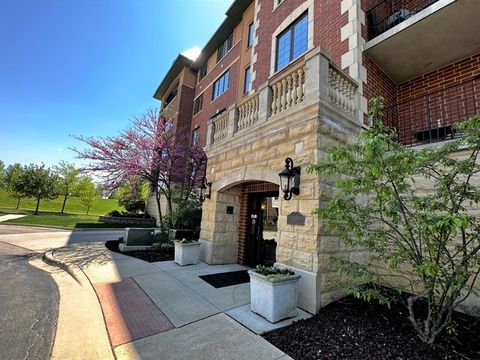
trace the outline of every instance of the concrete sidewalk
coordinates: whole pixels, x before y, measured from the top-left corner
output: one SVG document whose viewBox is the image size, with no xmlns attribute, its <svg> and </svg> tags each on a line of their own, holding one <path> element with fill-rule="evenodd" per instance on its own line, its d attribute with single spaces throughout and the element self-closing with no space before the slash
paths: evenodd
<svg viewBox="0 0 480 360">
<path fill-rule="evenodd" d="M 203 263 L 182 268 L 173 262 L 148 263 L 125 255 L 109 252 L 102 243 L 83 243 L 53 250 L 46 253 L 44 259 L 49 262 L 63 267 L 75 278 L 82 279 L 86 278 L 91 285 L 91 292 L 96 294 L 102 310 L 110 343 L 117 359 L 284 359 L 290 359 L 285 354 L 258 335 L 240 323 L 249 309 L 248 305 L 250 299 L 249 284 L 243 284 L 216 289 L 197 276 L 215 273 L 247 269 L 237 264 L 211 266 Z M 309 315 L 301 311 L 302 318 Z M 264 327 L 260 326 L 258 333 Z M 254 322 L 258 324 L 258 318 Z"/>
</svg>

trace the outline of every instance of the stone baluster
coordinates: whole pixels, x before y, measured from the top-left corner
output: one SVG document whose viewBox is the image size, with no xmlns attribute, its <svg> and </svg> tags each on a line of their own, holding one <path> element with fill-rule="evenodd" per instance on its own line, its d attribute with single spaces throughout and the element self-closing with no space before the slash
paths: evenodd
<svg viewBox="0 0 480 360">
<path fill-rule="evenodd" d="M 297 96 L 299 100 L 297 101 L 301 102 L 303 101 L 304 95 L 304 86 L 305 78 L 304 80 L 305 73 L 305 69 L 306 68 L 302 67 L 297 70 L 297 71 L 299 78 L 299 84 L 297 88 Z"/>
<path fill-rule="evenodd" d="M 275 83 L 271 86 L 272 92 L 272 96 L 271 111 L 272 115 L 276 114 L 277 107 L 276 106 L 276 99 L 278 95 L 278 93 L 277 84 Z"/>
</svg>

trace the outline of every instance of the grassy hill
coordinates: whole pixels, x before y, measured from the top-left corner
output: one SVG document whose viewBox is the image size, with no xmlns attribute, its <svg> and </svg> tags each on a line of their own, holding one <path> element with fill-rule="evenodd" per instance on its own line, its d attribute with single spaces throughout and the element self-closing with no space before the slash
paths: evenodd
<svg viewBox="0 0 480 360">
<path fill-rule="evenodd" d="M 99 199 L 96 203 L 90 210 L 89 215 L 104 215 L 113 210 L 123 211 L 124 210 L 115 199 Z M 15 211 L 17 200 L 9 196 L 5 190 L 0 189 L 0 212 L 8 213 L 18 212 Z M 44 212 L 59 213 L 62 207 L 63 198 L 59 197 L 57 199 L 51 200 L 42 200 L 40 203 L 39 211 Z M 74 197 L 67 200 L 65 211 L 68 214 L 86 215 L 86 209 L 80 202 L 78 198 Z M 23 198 L 20 202 L 19 210 L 34 211 L 36 204 L 36 200 L 29 198 Z"/>
</svg>

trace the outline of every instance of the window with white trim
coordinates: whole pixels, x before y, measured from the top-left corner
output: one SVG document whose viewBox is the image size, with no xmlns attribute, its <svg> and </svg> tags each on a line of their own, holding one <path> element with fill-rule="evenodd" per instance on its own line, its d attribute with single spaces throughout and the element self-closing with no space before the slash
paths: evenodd
<svg viewBox="0 0 480 360">
<path fill-rule="evenodd" d="M 192 135 L 192 146 L 195 146 L 199 144 L 200 140 L 200 127 L 197 127 L 193 130 Z"/>
<path fill-rule="evenodd" d="M 248 94 L 250 92 L 251 88 L 251 67 L 249 67 L 245 69 L 244 89 L 244 94 Z"/>
<path fill-rule="evenodd" d="M 221 44 L 217 50 L 217 63 L 225 56 L 232 47 L 233 43 L 233 34 L 234 33 L 230 34 L 228 38 Z"/>
<path fill-rule="evenodd" d="M 194 115 L 201 111 L 203 108 L 203 94 L 202 94 L 196 98 L 194 102 Z"/>
<path fill-rule="evenodd" d="M 253 45 L 254 37 L 254 24 L 253 22 L 249 25 L 248 32 L 248 36 L 247 47 L 251 47 Z"/>
<path fill-rule="evenodd" d="M 207 63 L 205 64 L 199 69 L 198 74 L 198 81 L 200 81 L 206 76 L 207 72 Z"/>
<path fill-rule="evenodd" d="M 280 34 L 277 36 L 276 57 L 276 63 L 275 70 L 277 71 L 283 68 L 306 52 L 308 47 L 308 13 L 305 13 Z"/>
<path fill-rule="evenodd" d="M 212 90 L 212 100 L 214 100 L 228 90 L 229 86 L 229 79 L 230 75 L 229 74 L 229 70 L 228 70 L 214 82 Z"/>
</svg>

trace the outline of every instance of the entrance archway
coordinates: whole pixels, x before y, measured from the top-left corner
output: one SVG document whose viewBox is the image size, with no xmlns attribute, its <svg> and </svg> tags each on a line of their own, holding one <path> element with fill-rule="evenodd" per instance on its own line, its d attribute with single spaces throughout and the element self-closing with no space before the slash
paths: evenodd
<svg viewBox="0 0 480 360">
<path fill-rule="evenodd" d="M 278 206 L 279 186 L 270 182 L 258 181 L 246 182 L 241 185 L 240 206 L 240 214 L 238 232 L 237 262 L 244 265 L 255 266 L 260 264 L 265 265 L 273 265 L 276 260 L 276 242 L 277 236 Z"/>
</svg>

